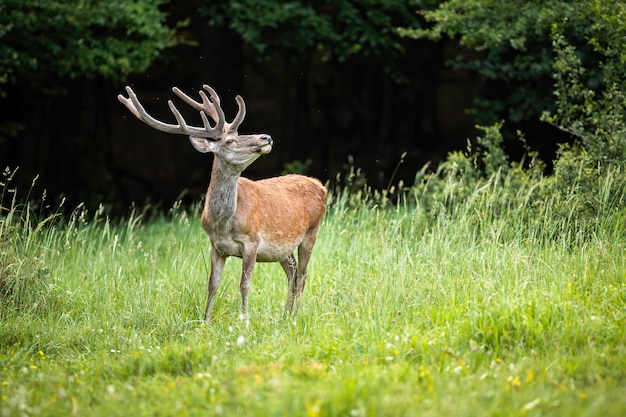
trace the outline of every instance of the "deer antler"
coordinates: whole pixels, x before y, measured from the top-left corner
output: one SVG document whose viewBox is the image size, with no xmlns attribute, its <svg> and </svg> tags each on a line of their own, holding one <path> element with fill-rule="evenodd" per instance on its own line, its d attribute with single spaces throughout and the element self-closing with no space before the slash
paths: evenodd
<svg viewBox="0 0 626 417">
<path fill-rule="evenodd" d="M 211 87 L 205 84 L 203 88 L 209 92 L 210 100 L 203 91 L 200 89 L 199 94 L 202 100 L 202 103 L 196 101 L 176 87 L 172 88 L 173 92 L 189 105 L 195 109 L 209 115 L 225 132 L 230 132 L 237 133 L 239 127 L 246 115 L 246 109 L 245 102 L 241 96 L 237 95 L 235 99 L 238 105 L 238 112 L 237 114 L 231 123 L 224 123 L 225 117 L 222 109 L 220 105 L 220 97 Z"/>
<path fill-rule="evenodd" d="M 168 104 L 172 112 L 178 123 L 177 125 L 162 122 L 149 115 L 139 101 L 131 87 L 127 86 L 126 90 L 128 94 L 128 98 L 118 94 L 118 100 L 123 104 L 139 119 L 148 125 L 156 129 L 167 133 L 180 134 L 217 140 L 223 137 L 224 133 L 229 132 L 236 132 L 243 120 L 246 112 L 244 100 L 239 96 L 236 97 L 238 108 L 238 113 L 231 123 L 226 124 L 224 113 L 220 105 L 220 99 L 216 92 L 207 84 L 202 87 L 209 92 L 210 98 L 202 91 L 199 92 L 202 102 L 196 101 L 174 86 L 172 91 L 190 106 L 199 111 L 204 127 L 189 126 L 171 100 L 168 100 Z M 207 117 L 207 113 L 212 118 L 216 125 L 212 127 Z"/>
</svg>

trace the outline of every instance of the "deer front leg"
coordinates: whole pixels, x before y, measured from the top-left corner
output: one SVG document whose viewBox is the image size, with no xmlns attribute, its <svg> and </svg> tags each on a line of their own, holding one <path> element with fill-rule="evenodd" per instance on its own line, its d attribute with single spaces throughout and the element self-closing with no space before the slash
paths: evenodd
<svg viewBox="0 0 626 417">
<path fill-rule="evenodd" d="M 225 263 L 226 257 L 220 255 L 216 249 L 212 245 L 210 254 L 211 262 L 211 271 L 208 286 L 208 293 L 207 302 L 205 310 L 204 321 L 208 323 L 209 322 L 215 298 Z"/>
<path fill-rule="evenodd" d="M 244 248 L 242 259 L 243 259 L 242 266 L 242 273 L 240 285 L 240 289 L 242 301 L 242 313 L 247 325 L 248 321 L 248 297 L 251 284 L 251 278 L 256 262 L 256 246 Z"/>
<path fill-rule="evenodd" d="M 297 271 L 297 266 L 295 258 L 292 252 L 288 258 L 280 262 L 280 264 L 287 276 L 288 282 L 288 292 L 287 299 L 285 307 L 285 313 L 288 314 L 292 311 L 295 297 L 296 293 Z"/>
</svg>

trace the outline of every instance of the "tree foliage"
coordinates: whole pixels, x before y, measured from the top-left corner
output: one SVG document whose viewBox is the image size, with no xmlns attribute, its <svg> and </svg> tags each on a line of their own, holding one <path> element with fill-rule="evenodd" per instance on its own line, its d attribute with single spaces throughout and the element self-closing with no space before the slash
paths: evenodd
<svg viewBox="0 0 626 417">
<path fill-rule="evenodd" d="M 403 41 L 396 31 L 397 26 L 419 26 L 419 21 L 415 10 L 427 3 L 434 3 L 427 0 L 360 0 L 319 1 L 309 0 L 232 0 L 220 2 L 205 1 L 199 11 L 207 18 L 209 26 L 218 26 L 227 25 L 247 42 L 264 58 L 269 58 L 273 52 L 280 51 L 294 58 L 299 59 L 315 56 L 324 61 L 333 59 L 341 62 L 351 59 L 367 59 L 384 60 L 387 64 L 387 69 L 393 70 L 394 60 L 404 53 Z"/>
<path fill-rule="evenodd" d="M 600 39 L 610 36 L 611 30 L 601 31 L 597 24 L 597 17 L 590 13 L 590 1 L 544 0 L 523 1 L 517 0 L 504 2 L 489 0 L 451 0 L 442 2 L 438 8 L 421 12 L 430 24 L 429 28 L 408 28 L 400 30 L 402 34 L 414 38 L 440 39 L 446 37 L 457 40 L 463 46 L 478 53 L 457 56 L 449 62 L 453 67 L 475 71 L 485 82 L 484 92 L 476 102 L 478 123 L 491 124 L 503 118 L 513 122 L 525 122 L 536 120 L 543 110 L 555 108 L 550 95 L 553 53 L 550 34 L 554 23 L 562 24 L 570 43 L 576 46 L 581 57 L 590 68 L 589 81 L 597 86 L 601 78 L 599 74 L 591 69 L 600 62 L 601 54 L 586 40 L 590 38 Z M 618 7 L 616 1 L 595 1 L 607 9 Z"/>
<path fill-rule="evenodd" d="M 623 44 L 626 33 L 626 6 L 619 2 L 605 0 L 564 2 L 499 3 L 483 0 L 461 2 L 454 0 L 442 3 L 441 9 L 424 13 L 435 25 L 427 30 L 404 31 L 411 36 L 437 38 L 445 34 L 459 39 L 461 43 L 483 53 L 474 61 L 484 77 L 510 81 L 516 89 L 533 78 L 533 73 L 523 74 L 536 63 L 542 70 L 534 75 L 543 77 L 543 67 L 548 61 L 552 88 L 542 93 L 543 100 L 537 100 L 536 110 L 542 110 L 541 120 L 552 124 L 571 136 L 574 143 L 561 145 L 554 163 L 554 175 L 545 178 L 536 153 L 528 152 L 528 166 L 511 162 L 502 151 L 501 123 L 482 128 L 486 135 L 477 138 L 478 147 L 470 146 L 467 153 L 456 152 L 451 154 L 435 174 L 417 182 L 416 189 L 430 197 L 430 208 L 449 200 L 451 195 L 465 198 L 485 184 L 505 178 L 507 193 L 497 199 L 499 206 L 509 207 L 503 213 L 508 213 L 510 207 L 529 207 L 527 221 L 549 214 L 563 220 L 573 234 L 592 235 L 596 227 L 609 212 L 626 210 L 626 75 L 623 70 L 626 60 Z M 497 15 L 503 18 L 488 31 L 478 23 L 481 18 L 486 22 L 495 21 Z M 540 106 L 548 98 L 554 102 L 549 108 Z M 540 48 L 530 48 L 532 38 Z M 550 41 L 549 50 L 540 37 Z M 501 54 L 507 49 L 516 53 Z M 453 188 L 448 184 L 461 184 Z M 496 71 L 501 65 L 503 72 Z"/>
<path fill-rule="evenodd" d="M 626 53 L 623 48 L 623 43 L 626 36 L 626 6 L 620 3 L 611 4 L 609 8 L 607 2 L 597 1 L 590 3 L 588 13 L 591 19 L 591 28 L 587 42 L 601 58 L 597 65 L 590 66 L 578 49 L 569 41 L 565 25 L 554 23 L 551 34 L 555 54 L 554 65 L 554 94 L 558 107 L 553 113 L 545 112 L 542 117 L 544 121 L 554 124 L 575 137 L 592 164 L 626 164 L 626 75 L 623 70 L 626 63 Z"/>
<path fill-rule="evenodd" d="M 49 82 L 58 78 L 99 77 L 118 81 L 129 74 L 144 71 L 163 49 L 174 44 L 173 32 L 165 25 L 165 15 L 158 8 L 165 0 L 129 0 L 119 1 L 97 0 L 67 0 L 61 1 L 39 0 L 5 0 L 0 3 L 0 93 L 6 90 L 6 85 L 24 82 L 33 85 L 50 87 Z"/>
</svg>

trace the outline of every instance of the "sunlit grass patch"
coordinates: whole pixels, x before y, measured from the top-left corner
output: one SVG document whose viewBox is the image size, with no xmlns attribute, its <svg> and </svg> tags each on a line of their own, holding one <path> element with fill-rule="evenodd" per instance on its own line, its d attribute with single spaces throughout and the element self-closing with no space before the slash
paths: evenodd
<svg viewBox="0 0 626 417">
<path fill-rule="evenodd" d="M 7 415 L 280 415 L 325 416 L 408 415 L 457 416 L 566 414 L 571 415 L 621 415 L 626 408 L 623 392 L 626 382 L 626 261 L 623 255 L 626 243 L 622 212 L 609 210 L 592 234 L 578 235 L 558 219 L 551 223 L 549 216 L 530 224 L 520 221 L 529 217 L 512 209 L 509 216 L 494 216 L 485 200 L 496 198 L 481 187 L 474 198 L 436 213 L 403 200 L 396 205 L 377 204 L 363 196 L 360 204 L 335 196 L 320 233 L 298 316 L 284 317 L 287 282 L 278 264 L 258 264 L 252 280 L 249 326 L 240 318 L 240 260 L 228 259 L 210 326 L 201 322 L 206 296 L 209 242 L 199 224 L 199 213 L 176 207 L 166 215 L 146 221 L 138 211 L 122 222 L 111 222 L 104 212 L 90 213 L 79 207 L 67 220 L 56 220 L 39 228 L 34 224 L 3 218 L 2 260 L 4 279 L 21 279 L 11 302 L 0 304 L 0 410 Z"/>
</svg>

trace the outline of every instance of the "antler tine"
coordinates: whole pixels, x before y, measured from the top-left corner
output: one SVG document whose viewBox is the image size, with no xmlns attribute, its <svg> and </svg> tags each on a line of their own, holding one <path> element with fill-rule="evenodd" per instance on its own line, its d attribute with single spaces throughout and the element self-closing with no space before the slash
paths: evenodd
<svg viewBox="0 0 626 417">
<path fill-rule="evenodd" d="M 186 122 L 180 113 L 171 100 L 168 100 L 168 104 L 172 113 L 175 117 L 178 122 L 180 127 L 182 131 L 190 132 L 190 128 L 193 129 L 200 129 L 192 126 L 188 126 Z M 211 127 L 210 123 L 208 120 L 204 111 L 200 111 L 200 113 L 203 123 L 205 131 L 211 133 L 211 136 L 205 136 L 212 138 L 219 138 L 221 132 L 217 131 L 216 128 Z M 199 136 L 198 134 L 194 136 Z"/>
<path fill-rule="evenodd" d="M 141 120 L 141 115 L 137 108 L 134 104 L 132 100 L 133 95 L 136 98 L 135 94 L 131 88 L 126 86 L 126 90 L 129 96 L 129 98 L 124 97 L 122 94 L 118 94 L 117 99 L 123 104 L 139 119 Z M 141 107 L 140 103 L 138 107 Z M 138 100 L 137 101 L 139 104 Z"/>
<path fill-rule="evenodd" d="M 172 87 L 172 91 L 179 97 L 189 105 L 195 109 L 205 113 L 209 115 L 213 119 L 215 123 L 219 124 L 219 115 L 214 104 L 212 103 L 203 91 L 199 91 L 200 96 L 202 100 L 202 103 L 196 101 L 190 97 L 185 93 L 181 90 L 176 87 Z"/>
<path fill-rule="evenodd" d="M 124 104 L 135 116 L 150 126 L 158 130 L 168 133 L 183 133 L 180 126 L 164 123 L 150 116 L 141 104 L 131 87 L 127 86 L 126 90 L 129 96 L 130 97 L 126 98 L 120 94 L 117 99 Z"/>
<path fill-rule="evenodd" d="M 205 85 L 204 83 L 203 88 L 208 91 L 210 95 L 213 102 L 218 106 L 220 106 L 220 98 L 213 88 L 206 84 Z"/>
<path fill-rule="evenodd" d="M 243 121 L 245 117 L 246 113 L 246 109 L 245 102 L 241 96 L 237 95 L 235 99 L 238 105 L 238 112 L 234 119 L 229 125 L 229 130 L 233 132 L 237 132 L 240 125 Z"/>
<path fill-rule="evenodd" d="M 205 107 L 202 111 L 206 110 L 205 113 L 206 113 L 213 119 L 215 123 L 219 123 L 220 117 L 217 111 L 215 106 L 209 99 L 205 93 L 201 90 L 200 89 L 199 94 L 203 102 L 203 106 Z"/>
<path fill-rule="evenodd" d="M 186 122 L 179 111 L 178 110 L 173 103 L 172 100 L 168 100 L 168 105 L 172 113 L 176 119 L 179 124 L 178 125 L 180 130 L 185 132 L 188 128 L 188 126 Z"/>
<path fill-rule="evenodd" d="M 123 104 L 139 119 L 148 125 L 156 129 L 167 133 L 178 134 L 182 134 L 199 137 L 218 139 L 221 137 L 223 129 L 211 128 L 206 116 L 201 111 L 204 127 L 202 128 L 188 125 L 180 113 L 171 100 L 167 101 L 170 108 L 179 125 L 170 124 L 162 122 L 149 115 L 139 101 L 131 87 L 127 86 L 126 89 L 129 97 L 127 98 L 122 95 L 118 95 L 118 100 Z M 200 103 L 195 104 L 200 105 Z"/>
<path fill-rule="evenodd" d="M 218 125 L 216 127 L 220 127 L 220 132 L 222 132 L 226 123 L 225 120 L 225 115 L 222 108 L 221 109 L 220 99 L 219 95 L 208 85 L 204 84 L 203 88 L 208 91 L 210 96 L 210 101 L 207 97 L 207 101 L 212 103 L 212 106 L 215 111 L 217 115 L 217 119 L 214 118 Z M 206 99 L 206 94 L 200 90 L 200 94 L 204 101 L 205 97 Z"/>
</svg>

